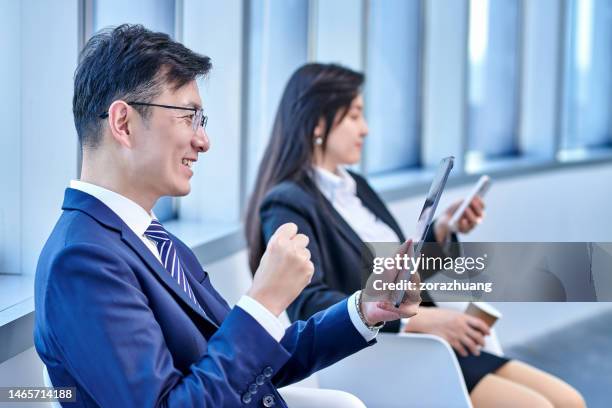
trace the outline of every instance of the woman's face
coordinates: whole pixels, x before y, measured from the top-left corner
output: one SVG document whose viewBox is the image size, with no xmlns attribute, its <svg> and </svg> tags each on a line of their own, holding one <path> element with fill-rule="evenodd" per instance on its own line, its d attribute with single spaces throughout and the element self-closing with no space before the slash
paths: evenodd
<svg viewBox="0 0 612 408">
<path fill-rule="evenodd" d="M 336 121 L 328 135 L 325 152 L 320 156 L 323 161 L 322 165 L 331 169 L 341 165 L 351 165 L 360 161 L 364 138 L 368 132 L 368 127 L 363 112 L 363 98 L 361 94 L 354 98 L 348 110 L 340 121 L 341 111 L 336 116 Z"/>
</svg>

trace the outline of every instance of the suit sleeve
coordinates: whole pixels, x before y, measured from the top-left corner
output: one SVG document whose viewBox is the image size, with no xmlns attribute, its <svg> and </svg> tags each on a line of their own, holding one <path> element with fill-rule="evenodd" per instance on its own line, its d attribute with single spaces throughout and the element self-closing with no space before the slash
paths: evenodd
<svg viewBox="0 0 612 408">
<path fill-rule="evenodd" d="M 330 365 L 366 347 L 376 343 L 375 339 L 367 342 L 352 322 L 348 311 L 347 300 L 343 300 L 330 307 L 317 313 L 307 320 L 295 322 L 287 329 L 281 343 L 291 356 L 279 372 L 274 376 L 273 381 L 278 387 L 283 386 L 302 380 L 313 373 Z"/>
<path fill-rule="evenodd" d="M 49 338 L 54 350 L 93 400 L 101 407 L 201 407 L 240 406 L 240 393 L 252 378 L 252 374 L 261 371 L 263 366 L 271 366 L 276 373 L 291 357 L 289 351 L 270 336 L 250 315 L 239 308 L 235 308 L 229 313 L 216 333 L 208 340 L 207 349 L 199 361 L 191 365 L 188 373 L 181 372 L 176 369 L 160 328 L 135 277 L 127 263 L 103 247 L 89 244 L 79 244 L 64 248 L 52 264 L 45 299 L 45 320 L 48 324 Z"/>
<path fill-rule="evenodd" d="M 310 283 L 287 309 L 287 313 L 292 321 L 305 320 L 316 313 L 325 309 L 347 298 L 347 294 L 330 288 L 324 281 L 325 272 L 322 265 L 320 245 L 316 234 L 311 224 L 299 209 L 279 203 L 272 203 L 264 208 L 261 213 L 261 221 L 265 242 L 267 243 L 278 227 L 291 221 L 297 225 L 299 233 L 306 235 L 309 239 L 308 248 L 311 254 L 311 260 L 314 265 L 314 273 Z"/>
</svg>

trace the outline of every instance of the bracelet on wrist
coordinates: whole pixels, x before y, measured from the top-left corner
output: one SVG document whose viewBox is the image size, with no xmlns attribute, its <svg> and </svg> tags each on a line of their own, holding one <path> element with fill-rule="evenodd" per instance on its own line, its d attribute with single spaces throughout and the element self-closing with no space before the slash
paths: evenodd
<svg viewBox="0 0 612 408">
<path fill-rule="evenodd" d="M 374 332 L 377 332 L 384 326 L 385 322 L 380 322 L 374 325 L 369 324 L 364 315 L 361 308 L 362 304 L 361 297 L 362 292 L 358 291 L 356 294 L 355 298 L 355 302 L 358 314 L 360 318 L 366 327 L 370 330 Z"/>
</svg>

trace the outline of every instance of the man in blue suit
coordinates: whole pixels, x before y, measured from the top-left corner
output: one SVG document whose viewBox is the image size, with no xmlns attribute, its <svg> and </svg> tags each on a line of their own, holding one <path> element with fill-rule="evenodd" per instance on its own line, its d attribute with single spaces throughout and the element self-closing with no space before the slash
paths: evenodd
<svg viewBox="0 0 612 408">
<path fill-rule="evenodd" d="M 297 322 L 285 330 L 277 318 L 308 283 L 313 273 L 307 238 L 292 224 L 281 225 L 271 241 L 248 292 L 232 310 L 213 287 L 191 250 L 157 221 L 151 209 L 161 196 L 182 196 L 189 193 L 193 162 L 210 147 L 196 79 L 207 74 L 211 66 L 209 58 L 196 54 L 162 33 L 153 33 L 140 26 L 125 25 L 94 35 L 84 48 L 75 76 L 73 112 L 83 156 L 81 179 L 72 181 L 64 196 L 63 212 L 41 254 L 36 274 L 35 293 L 36 310 L 35 345 L 55 387 L 76 387 L 76 407 L 195 407 L 286 406 L 276 388 L 299 380 L 375 342 L 377 323 L 413 315 L 420 300 L 418 294 L 411 294 L 397 310 L 385 302 L 361 302 L 360 292 L 303 322 Z"/>
</svg>

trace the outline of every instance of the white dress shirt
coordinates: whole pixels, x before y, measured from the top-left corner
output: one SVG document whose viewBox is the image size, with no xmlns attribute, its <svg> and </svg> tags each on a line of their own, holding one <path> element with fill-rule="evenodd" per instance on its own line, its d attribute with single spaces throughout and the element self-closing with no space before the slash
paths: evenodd
<svg viewBox="0 0 612 408">
<path fill-rule="evenodd" d="M 315 173 L 315 183 L 323 195 L 328 199 L 335 209 L 343 218 L 361 239 L 364 242 L 399 242 L 399 238 L 395 232 L 385 223 L 379 219 L 366 207 L 363 204 L 356 193 L 356 182 L 344 168 L 338 167 L 338 175 L 319 167 L 314 167 Z"/>
<path fill-rule="evenodd" d="M 161 263 L 160 256 L 155 243 L 144 234 L 153 219 L 156 219 L 153 212 L 149 213 L 136 203 L 128 198 L 100 186 L 78 180 L 71 180 L 70 187 L 91 195 L 99 200 L 113 211 L 137 236 Z M 250 315 L 277 341 L 281 340 L 285 332 L 285 327 L 277 317 L 253 298 L 245 295 L 235 304 Z M 375 337 L 376 333 L 368 329 L 359 316 L 355 305 L 354 294 L 347 303 L 350 319 L 367 342 Z"/>
<path fill-rule="evenodd" d="M 356 183 L 352 176 L 342 167 L 338 167 L 338 175 L 318 166 L 314 166 L 314 173 L 315 183 L 320 191 L 355 232 L 363 242 L 399 242 L 400 238 L 386 223 L 382 221 L 366 207 L 362 203 L 356 192 Z M 401 331 L 410 320 L 409 319 L 401 319 Z"/>
</svg>

